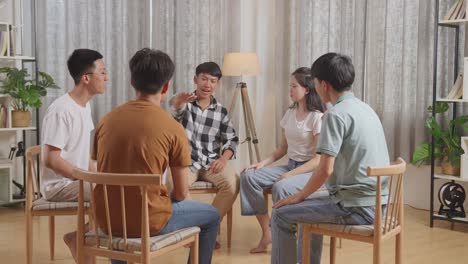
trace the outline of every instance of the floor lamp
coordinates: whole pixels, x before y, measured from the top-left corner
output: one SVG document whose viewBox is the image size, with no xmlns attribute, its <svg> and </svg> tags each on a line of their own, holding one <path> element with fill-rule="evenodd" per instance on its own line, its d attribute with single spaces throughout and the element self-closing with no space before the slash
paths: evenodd
<svg viewBox="0 0 468 264">
<path fill-rule="evenodd" d="M 250 102 L 246 83 L 242 81 L 242 76 L 254 76 L 259 74 L 259 62 L 256 53 L 247 53 L 244 52 L 240 53 L 225 53 L 222 69 L 223 76 L 241 76 L 241 82 L 237 83 L 234 95 L 230 104 L 229 113 L 232 113 L 235 107 L 238 98 L 240 93 L 242 103 L 242 107 L 244 118 L 246 134 L 246 138 L 245 140 L 248 144 L 250 165 L 254 163 L 252 144 L 253 143 L 257 162 L 261 161 L 256 130 L 254 122 L 252 110 Z"/>
</svg>

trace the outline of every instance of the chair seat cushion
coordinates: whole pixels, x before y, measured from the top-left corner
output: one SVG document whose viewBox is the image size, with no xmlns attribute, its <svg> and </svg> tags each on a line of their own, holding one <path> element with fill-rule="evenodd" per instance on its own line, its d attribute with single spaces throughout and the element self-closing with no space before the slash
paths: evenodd
<svg viewBox="0 0 468 264">
<path fill-rule="evenodd" d="M 156 251 L 176 243 L 199 233 L 201 229 L 198 227 L 189 227 L 172 232 L 167 234 L 150 237 L 150 251 Z M 141 238 L 128 238 L 127 241 L 128 246 L 128 250 L 133 251 L 140 251 L 142 242 Z M 124 239 L 120 237 L 112 237 L 112 244 L 113 248 L 119 250 L 124 251 Z M 96 246 L 95 231 L 91 231 L 85 234 L 86 240 L 86 245 L 91 246 Z M 107 247 L 108 240 L 108 236 L 100 230 L 98 230 L 99 241 L 101 246 Z"/>
<path fill-rule="evenodd" d="M 337 232 L 346 233 L 355 235 L 368 236 L 372 236 L 374 232 L 374 226 L 372 225 L 347 225 L 327 224 L 310 224 L 311 227 L 329 230 Z"/>
<path fill-rule="evenodd" d="M 195 181 L 190 187 L 190 189 L 194 190 L 195 189 L 210 189 L 215 188 L 214 184 L 210 182 L 202 181 Z"/>
<path fill-rule="evenodd" d="M 51 210 L 70 209 L 77 209 L 78 207 L 78 202 L 54 202 L 46 200 L 45 201 L 44 197 L 33 202 L 32 210 L 36 211 L 45 210 Z M 85 202 L 85 207 L 89 209 L 89 202 Z"/>
</svg>

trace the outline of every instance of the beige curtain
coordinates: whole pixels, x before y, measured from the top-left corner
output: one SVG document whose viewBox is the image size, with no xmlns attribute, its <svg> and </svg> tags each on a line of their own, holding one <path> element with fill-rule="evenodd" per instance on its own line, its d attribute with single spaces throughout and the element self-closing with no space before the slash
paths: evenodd
<svg viewBox="0 0 468 264">
<path fill-rule="evenodd" d="M 223 53 L 235 51 L 257 51 L 261 66 L 261 74 L 255 77 L 243 78 L 247 83 L 253 107 L 262 156 L 264 157 L 274 149 L 280 138 L 279 121 L 290 102 L 288 96 L 288 84 L 290 73 L 298 67 L 311 65 L 316 58 L 328 51 L 340 52 L 351 56 L 356 68 L 356 80 L 352 91 L 374 108 L 383 122 L 391 156 L 401 156 L 409 160 L 415 145 L 426 139 L 427 135 L 423 126 L 426 115 L 425 109 L 431 103 L 432 93 L 433 15 L 434 1 L 418 0 L 274 0 L 164 0 L 144 1 L 106 0 L 58 1 L 37 1 L 37 22 L 38 56 L 40 69 L 50 72 L 65 90 L 73 87 L 66 68 L 66 59 L 73 49 L 81 47 L 93 48 L 103 52 L 111 77 L 107 92 L 93 100 L 95 122 L 111 109 L 133 97 L 128 78 L 128 60 L 136 50 L 148 46 L 166 51 L 176 62 L 176 73 L 173 80 L 173 92 L 193 90 L 194 69 L 199 63 L 210 60 L 222 64 Z M 453 61 L 453 30 L 442 29 L 439 44 L 439 78 L 440 96 L 444 96 L 453 80 L 453 69 L 449 66 Z M 228 106 L 239 78 L 223 77 L 221 85 L 215 95 L 224 105 Z M 240 106 L 231 114 L 241 138 L 245 137 Z M 248 163 L 247 148 L 242 146 L 234 164 L 239 170 Z M 441 14 L 445 13 L 451 2 L 441 1 Z M 55 96 L 51 95 L 46 101 L 45 107 Z M 464 34 L 459 42 L 463 43 Z"/>
</svg>

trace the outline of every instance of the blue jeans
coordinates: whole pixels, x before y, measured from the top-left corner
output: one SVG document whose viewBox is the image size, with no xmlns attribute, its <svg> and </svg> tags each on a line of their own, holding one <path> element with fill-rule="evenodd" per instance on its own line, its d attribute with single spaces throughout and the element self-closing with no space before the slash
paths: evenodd
<svg viewBox="0 0 468 264">
<path fill-rule="evenodd" d="M 292 264 L 301 263 L 301 246 L 297 248 L 295 235 L 297 228 L 297 222 L 314 223 L 346 224 L 351 225 L 367 225 L 373 223 L 375 214 L 374 210 L 374 206 L 366 207 L 344 207 L 340 204 L 334 203 L 329 196 L 318 196 L 297 204 L 287 205 L 277 209 L 273 209 L 271 220 L 272 238 L 272 249 L 271 264 Z M 320 264 L 323 236 L 312 234 L 310 241 L 310 264 Z M 302 241 L 300 237 L 298 244 L 301 245 Z M 299 249 L 298 254 L 295 253 Z"/>
<path fill-rule="evenodd" d="M 290 171 L 302 165 L 307 162 L 298 162 L 290 159 L 287 166 L 266 167 L 256 170 L 250 169 L 240 174 L 240 182 L 241 214 L 245 216 L 254 215 L 262 215 L 267 214 L 268 210 L 263 193 L 264 189 L 272 188 L 272 199 L 274 203 L 286 197 L 301 191 L 306 184 L 313 173 L 309 172 L 289 177 L 277 183 L 274 182 L 285 173 Z"/>
<path fill-rule="evenodd" d="M 201 231 L 199 235 L 199 264 L 207 264 L 211 263 L 212 255 L 216 240 L 220 218 L 218 210 L 210 205 L 207 204 L 189 200 L 185 200 L 177 202 L 173 201 L 172 206 L 173 214 L 166 225 L 159 234 L 160 235 L 176 231 L 184 228 L 196 226 L 200 227 Z M 126 261 L 116 260 L 111 260 L 111 264 L 123 264 L 127 263 Z M 190 254 L 188 262 L 190 264 Z"/>
</svg>

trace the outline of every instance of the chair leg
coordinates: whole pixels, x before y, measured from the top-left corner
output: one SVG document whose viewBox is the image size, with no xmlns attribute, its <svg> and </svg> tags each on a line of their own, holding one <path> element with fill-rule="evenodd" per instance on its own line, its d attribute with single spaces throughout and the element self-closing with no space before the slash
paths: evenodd
<svg viewBox="0 0 468 264">
<path fill-rule="evenodd" d="M 380 246 L 379 242 L 381 241 L 376 241 L 378 242 L 374 242 L 373 249 L 373 264 L 380 264 Z"/>
<path fill-rule="evenodd" d="M 303 225 L 302 234 L 303 234 L 302 249 L 302 264 L 310 264 L 310 227 L 307 225 Z"/>
<path fill-rule="evenodd" d="M 49 216 L 49 234 L 50 252 L 50 259 L 53 260 L 54 260 L 55 239 L 55 217 L 53 216 Z"/>
<path fill-rule="evenodd" d="M 395 263 L 397 264 L 401 264 L 402 262 L 402 233 L 400 233 L 396 235 L 396 246 L 395 251 L 396 249 Z"/>
<path fill-rule="evenodd" d="M 32 264 L 33 250 L 33 229 L 32 216 L 28 209 L 25 210 L 27 210 L 26 215 L 26 238 L 27 258 L 27 264 Z"/>
<path fill-rule="evenodd" d="M 336 261 L 336 238 L 334 237 L 330 237 L 330 264 L 334 264 Z M 341 242 L 341 237 L 340 240 Z"/>
<path fill-rule="evenodd" d="M 228 211 L 227 216 L 227 236 L 228 248 L 231 248 L 232 230 L 232 220 L 233 216 L 232 212 L 232 208 Z"/>
<path fill-rule="evenodd" d="M 198 264 L 199 262 L 199 235 L 197 234 L 196 233 L 194 241 L 191 245 L 191 264 Z"/>
</svg>

